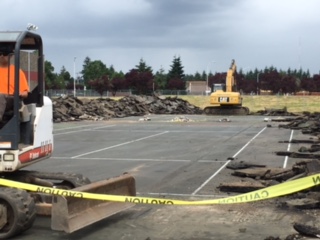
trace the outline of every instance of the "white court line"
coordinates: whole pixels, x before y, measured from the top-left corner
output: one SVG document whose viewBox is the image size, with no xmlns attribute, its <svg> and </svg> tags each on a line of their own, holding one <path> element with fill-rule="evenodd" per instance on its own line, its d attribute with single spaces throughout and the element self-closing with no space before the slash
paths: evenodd
<svg viewBox="0 0 320 240">
<path fill-rule="evenodd" d="M 235 131 L 225 130 L 213 130 L 209 131 L 203 130 L 205 131 L 186 130 L 170 130 L 171 133 L 209 133 L 207 134 L 216 133 L 235 133 Z M 138 129 L 140 130 L 130 130 L 130 132 L 155 132 L 159 130 L 144 130 Z M 128 132 L 128 130 L 114 129 L 110 130 L 107 131 L 110 132 Z"/>
<path fill-rule="evenodd" d="M 288 143 L 287 151 L 289 151 L 291 147 L 291 141 L 293 136 L 294 130 L 292 130 L 291 133 L 289 140 L 289 145 Z M 286 168 L 288 160 L 288 156 L 286 156 L 284 162 L 283 168 Z"/>
<path fill-rule="evenodd" d="M 135 142 L 136 142 L 150 138 L 164 134 L 169 132 L 170 131 L 166 131 L 156 134 L 141 138 L 119 144 L 104 148 L 82 154 L 76 156 L 70 157 L 72 158 L 76 158 L 80 157 L 94 153 L 99 152 L 110 149 L 117 147 L 118 147 L 129 144 Z"/>
<path fill-rule="evenodd" d="M 59 133 L 55 133 L 53 134 L 54 136 L 58 135 L 62 135 L 66 134 L 75 133 L 87 131 L 91 131 L 101 128 L 106 128 L 116 126 L 114 125 L 107 125 L 109 126 L 98 127 L 85 129 L 73 131 Z"/>
<path fill-rule="evenodd" d="M 67 129 L 73 129 L 85 127 L 91 126 L 93 125 L 88 125 L 90 124 L 86 125 L 83 125 L 71 127 L 62 128 L 56 129 L 53 130 L 55 131 L 65 131 Z"/>
<path fill-rule="evenodd" d="M 76 159 L 79 160 L 89 160 L 106 161 L 131 161 L 129 162 L 136 161 L 143 161 L 160 162 L 192 162 L 192 160 L 180 159 L 144 159 L 124 158 L 86 158 L 80 157 Z M 64 159 L 62 160 L 69 159 L 73 159 L 75 158 L 65 157 L 50 157 L 53 159 Z M 217 162 L 216 160 L 215 162 Z M 224 160 L 223 162 L 225 162 Z"/>
<path fill-rule="evenodd" d="M 191 197 L 198 197 L 211 199 L 214 198 L 220 198 L 229 197 L 231 196 L 227 194 L 223 195 L 197 195 L 187 194 L 171 193 L 155 193 L 149 192 L 151 193 L 145 193 L 137 192 L 137 195 L 143 196 L 147 195 L 152 196 L 174 196 Z"/>
<path fill-rule="evenodd" d="M 222 170 L 228 165 L 231 160 L 229 160 L 221 167 L 212 175 L 202 184 L 201 183 L 200 187 L 195 190 L 192 194 L 193 195 L 197 194 L 197 192 L 198 192 L 210 181 Z M 259 132 L 243 146 L 232 158 L 234 158 L 246 148 L 249 144 L 263 132 L 266 128 L 265 126 L 260 132 Z"/>
</svg>

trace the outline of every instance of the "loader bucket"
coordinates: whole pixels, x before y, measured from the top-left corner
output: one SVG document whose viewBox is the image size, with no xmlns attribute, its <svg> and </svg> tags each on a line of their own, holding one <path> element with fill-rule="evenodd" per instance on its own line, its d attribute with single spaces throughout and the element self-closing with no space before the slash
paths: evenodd
<svg viewBox="0 0 320 240">
<path fill-rule="evenodd" d="M 51 229 L 59 231 L 64 231 L 67 233 L 71 233 L 84 227 L 94 223 L 107 217 L 134 206 L 134 204 L 130 203 L 115 202 L 96 200 L 69 197 L 59 196 L 55 196 L 52 204 Z M 75 191 L 103 194 L 134 196 L 136 195 L 135 180 L 130 174 L 125 174 L 118 177 L 91 183 L 83 186 L 71 189 Z"/>
</svg>

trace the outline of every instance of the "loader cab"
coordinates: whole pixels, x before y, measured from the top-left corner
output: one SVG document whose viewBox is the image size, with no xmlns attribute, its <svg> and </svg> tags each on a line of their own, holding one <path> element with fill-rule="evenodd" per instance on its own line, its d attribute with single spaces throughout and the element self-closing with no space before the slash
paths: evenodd
<svg viewBox="0 0 320 240">
<path fill-rule="evenodd" d="M 33 141 L 33 123 L 35 116 L 37 107 L 43 106 L 44 82 L 43 49 L 42 44 L 42 40 L 40 36 L 32 32 L 26 31 L 17 31 L 11 32 L 5 31 L 0 33 L 0 52 L 4 55 L 8 55 L 8 69 L 7 73 L 0 77 L 0 84 L 8 86 L 9 80 L 14 81 L 14 92 L 8 97 L 12 103 L 12 107 L 6 110 L 0 123 L 0 150 L 16 150 L 22 147 L 20 146 L 31 145 Z M 23 99 L 19 96 L 19 91 L 21 74 L 24 74 L 27 80 L 29 88 L 29 93 L 27 97 Z M 14 66 L 11 72 L 10 66 Z"/>
</svg>

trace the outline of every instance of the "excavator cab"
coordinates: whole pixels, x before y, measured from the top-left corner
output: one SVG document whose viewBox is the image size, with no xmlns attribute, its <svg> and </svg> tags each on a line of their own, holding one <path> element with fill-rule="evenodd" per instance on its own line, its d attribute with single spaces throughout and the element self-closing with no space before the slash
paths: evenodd
<svg viewBox="0 0 320 240">
<path fill-rule="evenodd" d="M 224 84 L 213 84 L 213 89 L 212 87 L 213 91 L 212 92 L 222 91 L 225 92 L 226 90 L 226 85 Z"/>
<path fill-rule="evenodd" d="M 8 85 L 9 81 L 14 81 L 14 88 L 11 94 L 0 94 L 0 99 L 13 103 L 11 108 L 7 107 L 0 122 L 0 172 L 2 178 L 47 187 L 67 189 L 92 193 L 131 196 L 136 196 L 135 180 L 129 173 L 94 182 L 79 174 L 59 172 L 60 173 L 31 171 L 22 169 L 39 161 L 50 158 L 54 150 L 53 137 L 53 108 L 51 99 L 45 95 L 44 80 L 44 60 L 42 39 L 40 35 L 29 31 L 0 32 L 0 57 L 7 57 L 10 64 L 6 66 L 1 65 L 0 80 L 1 86 Z M 31 192 L 21 189 L 0 186 L 0 239 L 9 238 L 29 229 L 33 224 L 36 215 L 51 216 L 51 229 L 70 233 L 133 206 L 133 203 L 126 203 L 92 200 L 62 196 L 54 196 L 43 193 Z M 19 96 L 20 79 L 25 76 L 29 86 L 29 94 L 25 99 Z"/>
</svg>

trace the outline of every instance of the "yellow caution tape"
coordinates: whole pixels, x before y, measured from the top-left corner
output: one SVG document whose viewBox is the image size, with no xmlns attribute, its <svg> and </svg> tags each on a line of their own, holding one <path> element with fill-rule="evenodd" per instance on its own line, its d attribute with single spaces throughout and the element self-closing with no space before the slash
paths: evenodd
<svg viewBox="0 0 320 240">
<path fill-rule="evenodd" d="M 229 197 L 217 199 L 194 201 L 189 201 L 159 198 L 155 198 L 131 196 L 109 195 L 84 192 L 45 187 L 4 179 L 0 179 L 0 185 L 10 187 L 41 193 L 71 197 L 118 202 L 129 202 L 139 204 L 184 205 L 200 205 L 223 204 L 229 204 L 250 202 L 268 199 L 286 195 L 310 188 L 320 184 L 320 174 L 313 175 L 290 181 L 247 193 Z"/>
</svg>

